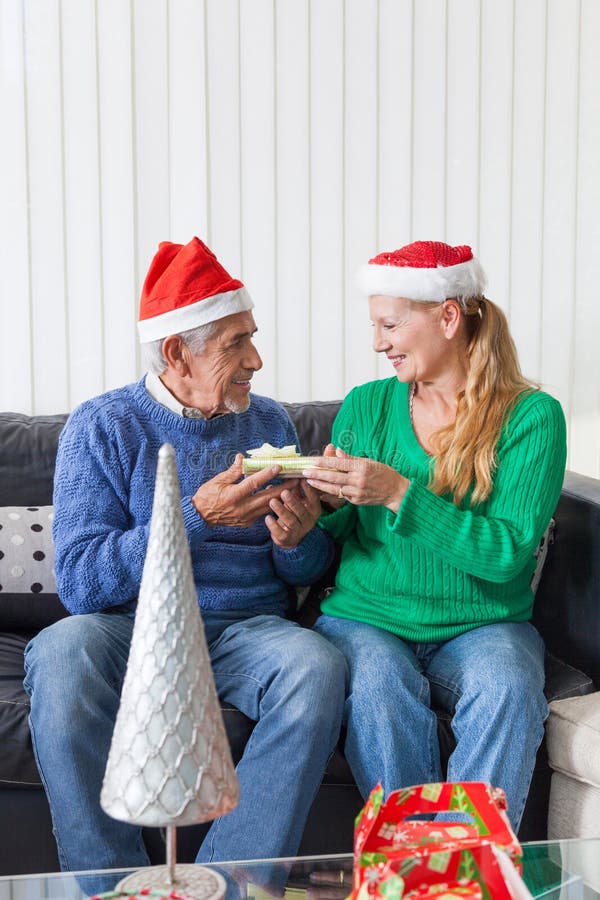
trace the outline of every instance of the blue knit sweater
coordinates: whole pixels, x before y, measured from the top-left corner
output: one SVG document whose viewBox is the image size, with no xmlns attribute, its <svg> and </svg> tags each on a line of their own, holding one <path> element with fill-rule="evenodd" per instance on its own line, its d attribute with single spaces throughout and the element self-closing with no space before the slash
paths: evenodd
<svg viewBox="0 0 600 900">
<path fill-rule="evenodd" d="M 284 550 L 273 543 L 263 517 L 248 528 L 208 526 L 190 500 L 200 485 L 231 465 L 236 454 L 269 442 L 276 446 L 299 443 L 294 426 L 281 406 L 267 398 L 251 394 L 250 410 L 240 414 L 228 414 L 207 420 L 183 418 L 150 398 L 143 380 L 82 403 L 70 416 L 59 440 L 54 487 L 54 519 L 55 567 L 59 596 L 71 613 L 94 612 L 136 601 L 148 542 L 158 450 L 165 441 L 174 445 L 181 488 L 183 517 L 190 545 L 194 577 L 201 608 L 283 613 L 287 600 L 287 584 L 309 584 L 325 571 L 333 556 L 333 540 L 318 527 L 312 529 L 296 549 Z"/>
</svg>

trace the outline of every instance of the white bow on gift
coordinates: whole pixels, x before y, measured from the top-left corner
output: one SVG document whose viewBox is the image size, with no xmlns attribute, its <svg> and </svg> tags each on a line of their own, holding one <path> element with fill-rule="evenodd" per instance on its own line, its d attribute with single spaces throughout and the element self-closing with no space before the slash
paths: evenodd
<svg viewBox="0 0 600 900">
<path fill-rule="evenodd" d="M 218 874 L 198 866 L 175 866 L 175 826 L 207 821 L 230 812 L 239 802 L 239 787 L 220 710 L 192 572 L 190 553 L 181 508 L 180 490 L 173 446 L 166 444 L 159 450 L 152 520 L 126 674 L 100 798 L 103 810 L 114 818 L 134 824 L 167 828 L 167 866 L 143 869 L 119 883 L 119 889 L 136 890 L 141 887 L 170 886 L 204 899 L 222 894 L 226 885 Z"/>
</svg>

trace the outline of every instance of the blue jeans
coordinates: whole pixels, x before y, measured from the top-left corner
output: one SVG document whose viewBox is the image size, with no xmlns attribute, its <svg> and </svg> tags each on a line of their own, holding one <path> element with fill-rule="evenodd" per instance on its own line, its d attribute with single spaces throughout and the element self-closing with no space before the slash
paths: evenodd
<svg viewBox="0 0 600 900">
<path fill-rule="evenodd" d="M 328 759 L 337 744 L 343 714 L 347 667 L 342 655 L 319 635 L 277 615 L 227 615 L 206 617 L 205 629 L 220 701 L 233 704 L 256 723 L 237 769 L 240 786 L 240 803 L 231 813 L 214 821 L 199 851 L 197 861 L 207 861 L 292 856 L 296 854 L 310 807 L 319 787 Z M 110 818 L 100 808 L 99 797 L 125 671 L 133 625 L 133 616 L 119 611 L 68 617 L 40 632 L 27 646 L 25 687 L 31 698 L 30 728 L 37 762 L 50 805 L 61 867 L 65 870 L 101 869 L 144 866 L 149 863 L 139 828 Z M 101 884 L 90 889 L 108 889 Z"/>
<path fill-rule="evenodd" d="M 483 781 L 504 789 L 507 797 L 509 818 L 514 828 L 518 827 L 523 811 L 548 710 L 544 694 L 544 646 L 540 635 L 530 623 L 501 623 L 478 627 L 446 642 L 434 644 L 409 643 L 382 628 L 323 614 L 314 627 L 345 655 L 350 669 L 351 684 L 345 711 L 346 738 L 345 754 L 364 798 L 380 780 L 387 795 L 396 788 L 443 780 L 436 717 L 431 706 L 452 714 L 452 728 L 457 744 L 449 759 L 446 778 L 450 781 Z"/>
</svg>

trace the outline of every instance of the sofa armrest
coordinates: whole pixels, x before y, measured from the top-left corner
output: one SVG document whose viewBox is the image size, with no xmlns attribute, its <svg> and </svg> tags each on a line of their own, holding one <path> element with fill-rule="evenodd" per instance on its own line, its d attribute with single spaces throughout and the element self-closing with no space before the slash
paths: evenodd
<svg viewBox="0 0 600 900">
<path fill-rule="evenodd" d="M 555 516 L 556 526 L 553 544 L 550 548 L 536 598 L 534 613 L 534 623 L 542 635 L 550 652 L 572 666 L 585 672 L 600 686 L 600 480 L 567 471 Z"/>
</svg>

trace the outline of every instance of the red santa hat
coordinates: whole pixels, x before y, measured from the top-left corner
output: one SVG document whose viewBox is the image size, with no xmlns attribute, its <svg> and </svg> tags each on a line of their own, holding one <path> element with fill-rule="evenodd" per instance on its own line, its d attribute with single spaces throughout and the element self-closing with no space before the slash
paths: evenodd
<svg viewBox="0 0 600 900">
<path fill-rule="evenodd" d="M 483 296 L 486 280 L 484 271 L 468 245 L 453 247 L 441 242 L 427 241 L 418 241 L 392 252 L 384 252 L 369 260 L 369 264 L 361 266 L 357 273 L 358 286 L 368 295 L 380 295 L 406 298 L 417 301 L 442 301 L 449 298 L 466 298 Z"/>
<path fill-rule="evenodd" d="M 138 327 L 140 342 L 147 343 L 215 321 L 226 316 L 252 309 L 254 304 L 248 292 L 241 281 L 230 276 L 207 246 L 195 236 L 185 245 L 168 242 L 161 242 L 148 271 L 141 293 Z"/>
</svg>

